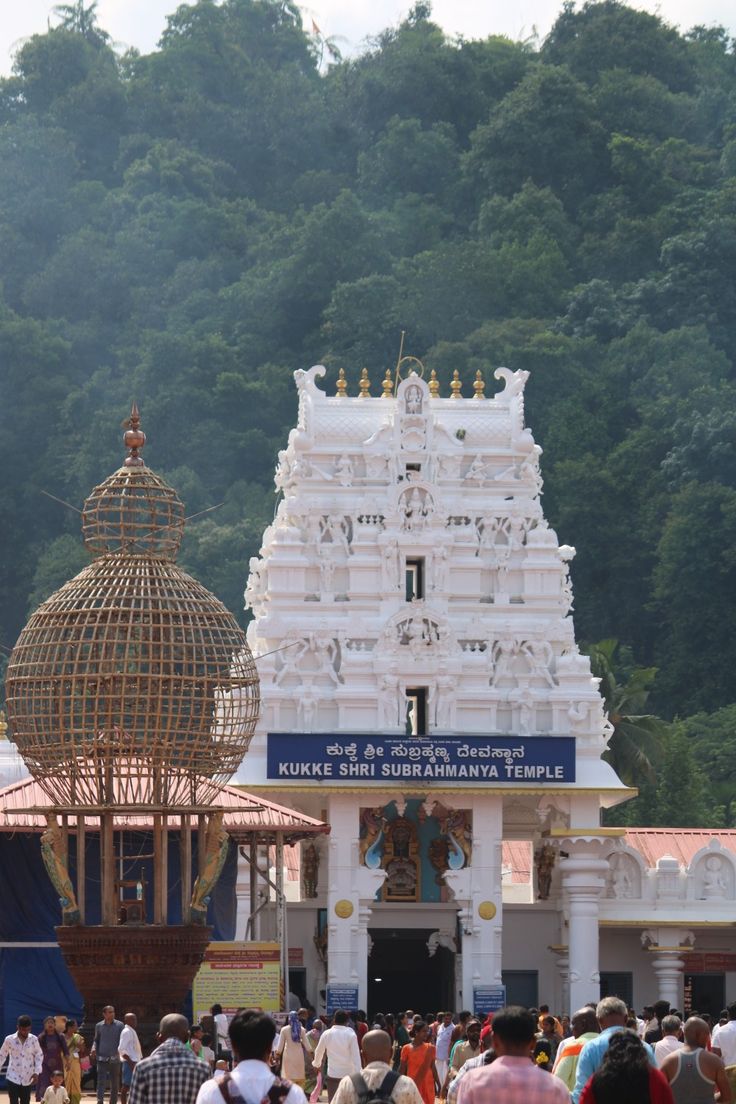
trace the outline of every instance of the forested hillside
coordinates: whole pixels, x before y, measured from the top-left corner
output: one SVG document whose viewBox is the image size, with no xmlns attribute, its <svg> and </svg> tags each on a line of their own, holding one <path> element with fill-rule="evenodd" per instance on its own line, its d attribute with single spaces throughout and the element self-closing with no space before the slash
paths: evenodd
<svg viewBox="0 0 736 1104">
<path fill-rule="evenodd" d="M 545 511 L 561 538 L 579 549 L 573 570 L 577 635 L 583 640 L 618 639 L 624 664 L 659 668 L 646 709 L 684 722 L 675 729 L 675 775 L 694 753 L 717 784 L 728 824 L 736 772 L 736 447 L 736 54 L 726 32 L 696 27 L 685 35 L 614 0 L 565 6 L 544 43 L 447 40 L 424 2 L 353 60 L 339 61 L 331 44 L 306 33 L 290 0 L 200 0 L 173 13 L 155 54 L 120 53 L 96 21 L 93 5 L 77 1 L 51 15 L 52 30 L 19 46 L 13 76 L 0 82 L 0 336 L 3 557 L 0 642 L 7 651 L 32 607 L 85 563 L 76 514 L 41 495 L 43 490 L 77 505 L 121 460 L 120 426 L 135 397 L 149 438 L 146 459 L 178 488 L 190 514 L 222 501 L 222 508 L 190 525 L 182 559 L 240 618 L 248 562 L 274 509 L 273 460 L 296 416 L 292 370 L 319 362 L 345 368 L 351 391 L 365 366 L 377 394 L 384 371 L 396 361 L 399 333 L 443 382 L 458 368 L 467 395 L 478 367 L 493 392 L 493 367 L 528 368 L 527 417 L 544 450 Z M 692 799 L 695 819 L 714 816 L 708 787 Z M 665 812 L 650 815 L 674 823 L 681 799 L 665 795 Z"/>
</svg>

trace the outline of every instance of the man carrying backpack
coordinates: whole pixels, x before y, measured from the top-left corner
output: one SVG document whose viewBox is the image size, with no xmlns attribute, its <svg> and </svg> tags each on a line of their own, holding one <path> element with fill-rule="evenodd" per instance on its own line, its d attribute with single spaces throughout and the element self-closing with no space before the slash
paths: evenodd
<svg viewBox="0 0 736 1104">
<path fill-rule="evenodd" d="M 331 1104 L 423 1104 L 422 1096 L 413 1080 L 397 1073 L 391 1069 L 392 1041 L 388 1033 L 382 1030 L 371 1030 L 364 1035 L 362 1046 L 365 1065 L 361 1072 L 346 1076 L 340 1082 Z"/>
<path fill-rule="evenodd" d="M 236 1064 L 232 1072 L 205 1082 L 199 1091 L 196 1104 L 306 1104 L 305 1094 L 300 1087 L 274 1075 L 270 1067 L 271 1054 L 277 1029 L 274 1020 L 268 1015 L 252 1010 L 247 1010 L 233 1017 L 228 1029 L 229 1039 Z"/>
</svg>

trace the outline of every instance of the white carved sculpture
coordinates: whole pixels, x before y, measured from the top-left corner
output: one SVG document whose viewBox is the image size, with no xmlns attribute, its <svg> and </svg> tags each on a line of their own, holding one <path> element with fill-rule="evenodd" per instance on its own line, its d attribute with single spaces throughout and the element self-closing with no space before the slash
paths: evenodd
<svg viewBox="0 0 736 1104">
<path fill-rule="evenodd" d="M 332 595 L 333 591 L 333 582 L 336 565 L 333 558 L 332 550 L 334 546 L 329 544 L 320 544 L 318 548 L 319 562 L 321 578 L 321 587 L 323 592 L 327 595 Z"/>
<path fill-rule="evenodd" d="M 380 545 L 381 561 L 381 570 L 382 590 L 386 592 L 394 591 L 398 588 L 400 584 L 398 560 L 398 543 L 394 538 Z"/>
<path fill-rule="evenodd" d="M 455 677 L 447 675 L 439 675 L 436 681 L 436 724 L 438 729 L 451 729 L 455 727 L 455 712 L 456 696 Z"/>
<path fill-rule="evenodd" d="M 487 464 L 479 454 L 473 460 L 464 478 L 466 482 L 474 483 L 478 486 L 482 486 L 485 481 L 487 472 Z"/>
<path fill-rule="evenodd" d="M 337 463 L 335 471 L 335 476 L 339 484 L 344 487 L 348 487 L 352 486 L 353 478 L 353 466 L 349 456 L 346 454 L 342 454 Z"/>
<path fill-rule="evenodd" d="M 398 676 L 388 673 L 381 675 L 378 700 L 379 710 L 379 727 L 383 729 L 395 729 L 400 722 L 400 711 L 405 703 L 404 697 L 400 692 Z"/>
<path fill-rule="evenodd" d="M 432 582 L 432 589 L 438 591 L 442 591 L 446 590 L 449 564 L 450 552 L 449 548 L 445 545 L 440 545 L 434 549 L 432 560 L 433 573 Z"/>
<path fill-rule="evenodd" d="M 708 900 L 725 898 L 727 890 L 727 884 L 723 876 L 723 861 L 718 855 L 711 855 L 705 861 L 702 882 L 703 896 Z"/>
</svg>

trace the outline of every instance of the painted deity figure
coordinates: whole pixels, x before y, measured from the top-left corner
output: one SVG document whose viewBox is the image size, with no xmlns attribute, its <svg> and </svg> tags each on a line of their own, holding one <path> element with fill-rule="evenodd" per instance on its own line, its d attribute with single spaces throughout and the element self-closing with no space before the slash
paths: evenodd
<svg viewBox="0 0 736 1104">
<path fill-rule="evenodd" d="M 537 895 L 539 900 L 547 900 L 550 894 L 551 888 L 552 873 L 555 862 L 555 849 L 548 844 L 544 844 L 540 849 L 535 852 L 535 860 L 537 876 Z"/>
<path fill-rule="evenodd" d="M 317 893 L 319 869 L 319 853 L 313 842 L 305 848 L 303 855 L 303 874 L 304 894 L 305 898 L 312 899 L 317 898 Z"/>
<path fill-rule="evenodd" d="M 41 847 L 43 861 L 50 878 L 58 894 L 62 909 L 62 920 L 64 925 L 72 925 L 81 923 L 80 912 L 68 870 L 68 857 L 65 849 L 63 835 L 55 813 L 47 813 L 48 826 L 41 838 Z"/>
<path fill-rule="evenodd" d="M 203 867 L 195 882 L 189 910 L 191 923 L 205 925 L 207 918 L 207 910 L 211 895 L 223 870 L 229 848 L 229 836 L 223 825 L 224 814 L 220 809 L 209 816 L 205 837 L 205 855 Z"/>
</svg>

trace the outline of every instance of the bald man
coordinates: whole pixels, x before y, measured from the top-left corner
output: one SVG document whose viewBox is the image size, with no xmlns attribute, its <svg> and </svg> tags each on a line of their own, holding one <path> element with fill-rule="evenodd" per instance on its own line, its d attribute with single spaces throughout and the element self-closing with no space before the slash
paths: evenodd
<svg viewBox="0 0 736 1104">
<path fill-rule="evenodd" d="M 710 1104 L 714 1099 L 722 1104 L 730 1104 L 733 1097 L 722 1059 L 707 1050 L 709 1028 L 705 1021 L 697 1017 L 692 1017 L 686 1021 L 684 1028 L 685 1045 L 664 1058 L 660 1069 L 670 1084 L 675 1104 Z"/>
<path fill-rule="evenodd" d="M 210 1075 L 209 1067 L 184 1045 L 189 1039 L 189 1024 L 185 1017 L 178 1014 L 170 1014 L 163 1017 L 159 1025 L 160 1046 L 148 1057 L 138 1062 L 134 1069 L 130 1091 L 129 1104 L 195 1104 L 199 1088 Z"/>
<path fill-rule="evenodd" d="M 363 1036 L 362 1049 L 365 1065 L 360 1073 L 347 1076 L 341 1080 L 333 1098 L 332 1104 L 358 1104 L 359 1092 L 363 1085 L 370 1091 L 379 1091 L 381 1097 L 386 1100 L 391 1100 L 392 1104 L 423 1104 L 422 1096 L 413 1080 L 407 1076 L 399 1075 L 390 1068 L 393 1044 L 389 1034 L 382 1030 L 370 1030 Z"/>
<path fill-rule="evenodd" d="M 594 1038 L 599 1034 L 597 1017 L 594 1010 L 587 1006 L 573 1013 L 571 1024 L 573 1036 L 563 1041 L 558 1048 L 552 1072 L 556 1076 L 564 1082 L 570 1092 L 574 1089 L 576 1080 L 578 1060 L 581 1052 L 586 1042 Z"/>
</svg>

